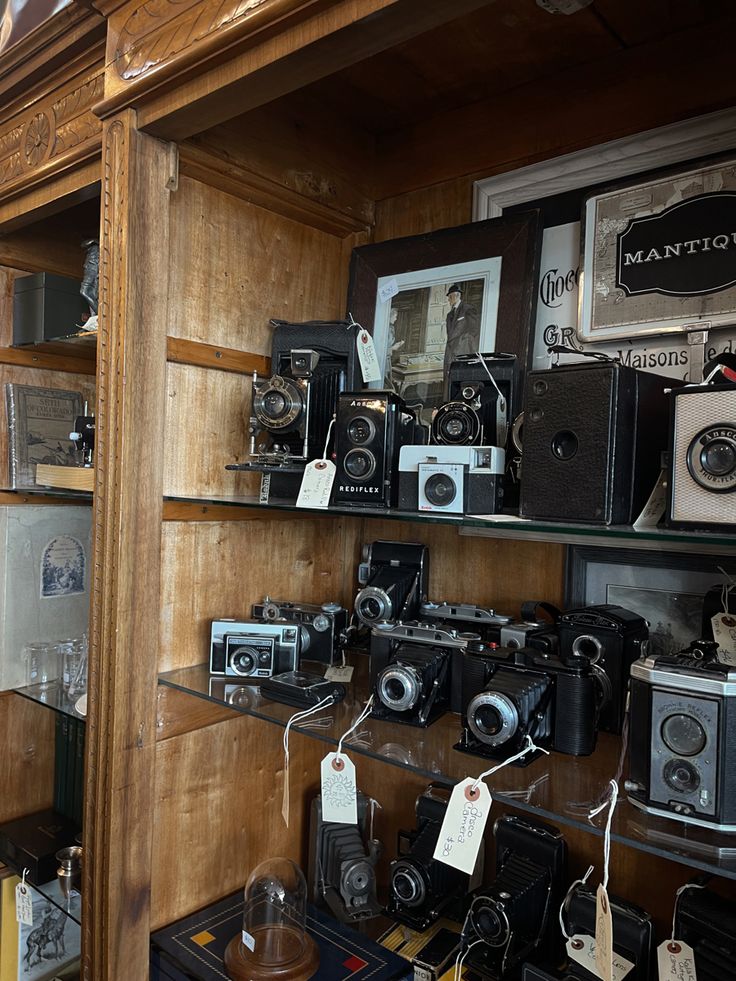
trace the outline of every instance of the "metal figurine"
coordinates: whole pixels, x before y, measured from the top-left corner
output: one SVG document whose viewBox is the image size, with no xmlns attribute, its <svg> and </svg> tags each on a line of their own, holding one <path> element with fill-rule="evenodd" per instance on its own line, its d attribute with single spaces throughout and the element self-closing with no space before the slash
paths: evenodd
<svg viewBox="0 0 736 981">
<path fill-rule="evenodd" d="M 99 273 L 99 243 L 98 239 L 93 238 L 82 241 L 81 246 L 86 251 L 83 268 L 83 275 L 80 290 L 81 296 L 89 303 L 91 317 L 96 318 L 98 311 Z"/>
</svg>

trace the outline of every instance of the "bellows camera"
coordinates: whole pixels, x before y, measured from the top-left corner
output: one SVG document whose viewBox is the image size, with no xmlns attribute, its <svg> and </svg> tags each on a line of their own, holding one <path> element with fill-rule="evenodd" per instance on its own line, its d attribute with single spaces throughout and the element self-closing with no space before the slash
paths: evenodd
<svg viewBox="0 0 736 981">
<path fill-rule="evenodd" d="M 648 657 L 633 664 L 631 670 L 630 747 L 630 778 L 626 785 L 630 801 L 647 812 L 729 832 L 736 831 L 736 772 L 728 755 L 736 721 L 736 669 L 717 661 L 717 645 L 711 641 L 696 641 L 679 654 Z"/>
<path fill-rule="evenodd" d="M 354 391 L 343 393 L 338 399 L 335 446 L 336 475 L 333 491 L 333 503 L 338 504 L 357 504 L 370 507 L 389 507 L 395 504 L 398 491 L 397 474 L 400 448 L 405 444 L 426 443 L 426 430 L 399 396 L 389 391 Z"/>
<path fill-rule="evenodd" d="M 433 857 L 451 793 L 452 787 L 432 783 L 416 800 L 416 828 L 411 831 L 400 831 L 398 837 L 398 857 L 390 864 L 390 895 L 386 910 L 388 916 L 418 931 L 426 930 L 450 907 L 462 901 L 469 888 L 471 877 L 449 865 L 436 861 Z M 474 875 L 482 875 L 482 850 Z"/>
<path fill-rule="evenodd" d="M 432 420 L 431 437 L 433 443 L 449 446 L 481 445 L 502 447 L 506 445 L 514 401 L 517 397 L 518 381 L 517 361 L 515 355 L 493 354 L 465 356 L 453 361 L 450 367 L 448 381 L 448 401 L 438 408 Z"/>
<path fill-rule="evenodd" d="M 420 604 L 427 599 L 429 568 L 429 551 L 425 545 L 412 543 L 381 541 L 376 541 L 363 547 L 363 560 L 358 567 L 358 580 L 361 587 L 356 596 L 354 607 L 356 615 L 363 624 L 371 627 L 382 621 L 415 620 Z"/>
<path fill-rule="evenodd" d="M 365 795 L 357 791 L 357 824 L 325 822 L 322 815 L 322 800 L 320 794 L 312 801 L 310 821 L 310 842 L 309 875 L 310 889 L 315 905 L 326 906 L 339 921 L 347 923 L 360 921 L 380 915 L 382 909 L 376 898 L 376 879 L 375 868 L 382 847 L 376 839 L 370 839 L 368 829 L 371 803 Z"/>
<path fill-rule="evenodd" d="M 559 944 L 556 938 L 557 914 L 563 898 L 567 869 L 567 846 L 562 834 L 553 826 L 513 816 L 503 816 L 495 823 L 494 832 L 496 843 L 496 878 L 492 885 L 475 894 L 465 921 L 462 940 L 463 950 L 467 952 L 463 963 L 473 972 L 478 972 L 483 978 L 506 978 L 530 956 L 554 962 Z"/>
<path fill-rule="evenodd" d="M 404 510 L 432 511 L 457 514 L 472 513 L 492 514 L 500 511 L 503 500 L 503 477 L 505 466 L 505 453 L 497 446 L 441 446 L 427 447 L 410 445 L 401 448 L 399 460 L 399 484 L 398 507 Z"/>
<path fill-rule="evenodd" d="M 210 654 L 210 673 L 256 681 L 282 672 L 294 670 L 298 663 L 300 647 L 300 637 L 298 625 L 291 623 L 273 624 L 255 621 L 225 620 L 214 620 L 211 625 Z"/>
<path fill-rule="evenodd" d="M 672 401 L 671 466 L 669 486 L 668 523 L 673 526 L 709 525 L 720 526 L 736 524 L 736 392 L 736 386 L 722 385 L 702 385 L 673 390 L 670 395 Z"/>
<path fill-rule="evenodd" d="M 698 981 L 733 981 L 736 975 L 736 904 L 707 889 L 693 888 L 681 894 L 677 902 L 674 935 L 693 948 Z"/>
<path fill-rule="evenodd" d="M 321 605 L 297 604 L 286 601 L 275 600 L 265 597 L 262 603 L 254 604 L 251 612 L 254 619 L 269 622 L 288 622 L 298 624 L 300 633 L 300 654 L 302 658 L 331 665 L 339 652 L 341 644 L 341 638 L 348 625 L 348 612 L 339 603 L 326 603 Z"/>
</svg>

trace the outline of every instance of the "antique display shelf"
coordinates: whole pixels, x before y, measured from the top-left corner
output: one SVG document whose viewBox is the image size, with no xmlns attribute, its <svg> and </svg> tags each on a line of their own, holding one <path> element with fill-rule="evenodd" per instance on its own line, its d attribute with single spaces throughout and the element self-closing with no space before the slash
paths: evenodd
<svg viewBox="0 0 736 981">
<path fill-rule="evenodd" d="M 67 916 L 78 924 L 81 924 L 81 894 L 75 890 L 69 899 L 63 896 L 57 880 L 54 879 L 48 882 L 40 884 L 33 884 L 33 888 L 55 907 L 63 911 Z M 4 859 L 6 865 L 12 868 L 18 876 L 22 876 L 23 868 L 15 867 Z"/>
<path fill-rule="evenodd" d="M 86 717 L 77 710 L 75 706 L 63 691 L 61 684 L 57 682 L 47 688 L 42 688 L 38 685 L 24 686 L 14 689 L 16 694 L 58 713 L 84 721 Z"/>
</svg>

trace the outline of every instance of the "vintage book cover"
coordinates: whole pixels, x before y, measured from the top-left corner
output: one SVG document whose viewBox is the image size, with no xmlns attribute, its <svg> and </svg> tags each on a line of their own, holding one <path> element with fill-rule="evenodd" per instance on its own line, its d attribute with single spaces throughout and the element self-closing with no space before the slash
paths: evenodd
<svg viewBox="0 0 736 981">
<path fill-rule="evenodd" d="M 81 932 L 79 924 L 59 908 L 50 903 L 44 896 L 31 887 L 33 911 L 33 926 L 20 925 L 18 956 L 19 962 L 16 977 L 11 981 L 51 981 L 79 960 L 81 947 Z"/>
<path fill-rule="evenodd" d="M 74 466 L 78 463 L 76 445 L 68 436 L 73 430 L 76 417 L 82 413 L 83 397 L 79 391 L 43 388 L 11 383 L 5 385 L 8 430 L 9 460 L 9 485 L 14 489 L 36 487 L 36 464 L 49 464 Z"/>
</svg>

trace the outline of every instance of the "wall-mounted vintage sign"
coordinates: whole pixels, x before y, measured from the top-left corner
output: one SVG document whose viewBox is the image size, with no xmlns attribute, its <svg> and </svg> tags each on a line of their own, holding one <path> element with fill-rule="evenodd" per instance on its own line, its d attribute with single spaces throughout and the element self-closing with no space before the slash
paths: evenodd
<svg viewBox="0 0 736 981">
<path fill-rule="evenodd" d="M 736 324 L 736 159 L 593 195 L 585 200 L 583 219 L 583 254 L 578 332 L 583 341 L 612 340 L 684 331 L 700 325 L 704 328 Z"/>
</svg>

